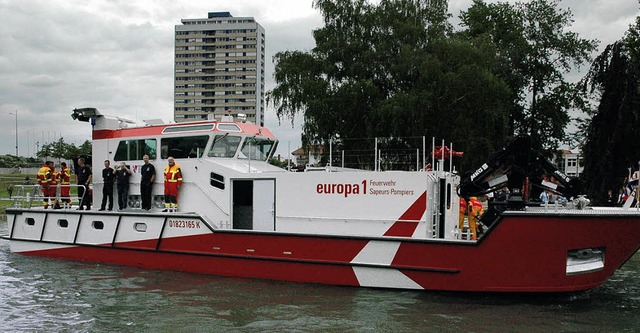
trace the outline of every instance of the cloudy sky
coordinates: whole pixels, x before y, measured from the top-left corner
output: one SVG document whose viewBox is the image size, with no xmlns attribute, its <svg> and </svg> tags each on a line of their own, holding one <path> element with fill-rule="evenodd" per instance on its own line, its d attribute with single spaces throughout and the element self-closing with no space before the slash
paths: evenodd
<svg viewBox="0 0 640 333">
<path fill-rule="evenodd" d="M 170 0 L 0 0 L 0 154 L 15 154 L 16 112 L 18 120 L 19 154 L 34 156 L 37 146 L 61 138 L 77 145 L 90 138 L 90 125 L 73 121 L 70 116 L 72 109 L 78 107 L 97 107 L 102 113 L 138 120 L 161 118 L 169 122 L 173 117 L 173 69 L 174 27 L 183 18 L 202 18 L 212 11 L 229 11 L 234 16 L 253 16 L 266 30 L 267 90 L 274 88 L 272 57 L 276 52 L 286 50 L 310 50 L 314 45 L 312 30 L 322 25 L 321 16 L 312 6 L 312 0 L 246 0 L 224 1 Z M 572 29 L 583 37 L 601 40 L 601 47 L 620 38 L 639 13 L 638 0 L 563 0 L 560 6 L 571 8 L 575 21 Z M 300 145 L 299 130 L 292 127 L 289 119 L 278 121 L 272 109 L 267 109 L 266 124 L 281 138 L 279 153 L 286 157 L 288 146 L 293 150 Z M 455 17 L 471 4 L 472 0 L 449 0 L 449 11 Z"/>
</svg>

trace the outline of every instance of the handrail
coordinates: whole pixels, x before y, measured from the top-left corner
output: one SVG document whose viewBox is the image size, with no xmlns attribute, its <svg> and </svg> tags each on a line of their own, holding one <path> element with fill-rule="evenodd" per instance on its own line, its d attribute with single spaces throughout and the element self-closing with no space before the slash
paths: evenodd
<svg viewBox="0 0 640 333">
<path fill-rule="evenodd" d="M 10 194 L 9 200 L 13 200 L 13 207 L 16 208 L 22 207 L 22 202 L 27 201 L 29 205 L 28 208 L 31 208 L 31 204 L 34 196 L 42 192 L 38 190 L 42 187 L 36 184 L 37 185 L 12 185 L 12 191 L 8 194 Z M 25 191 L 30 188 L 29 192 Z"/>
<path fill-rule="evenodd" d="M 21 208 L 24 202 L 28 204 L 27 208 L 32 208 L 34 199 L 35 200 L 43 201 L 44 197 L 41 190 L 42 186 L 38 184 L 33 185 L 14 185 L 13 187 L 14 191 L 10 197 L 10 200 L 13 200 L 13 208 Z M 54 197 L 54 202 L 61 199 L 60 190 L 63 188 L 72 188 L 74 187 L 78 188 L 82 187 L 84 190 L 82 198 L 78 198 L 77 196 L 69 196 L 71 203 L 77 202 L 79 204 L 84 201 L 85 197 L 87 194 L 87 186 L 74 184 L 64 185 L 58 184 L 56 187 L 56 194 Z"/>
<path fill-rule="evenodd" d="M 221 212 L 227 216 L 231 216 L 229 212 L 224 210 L 213 198 L 208 195 L 207 194 L 205 190 L 201 187 L 199 183 L 195 182 L 187 181 L 183 181 L 183 184 L 193 184 L 201 191 L 204 196 L 205 197 L 217 207 L 219 208 Z"/>
</svg>

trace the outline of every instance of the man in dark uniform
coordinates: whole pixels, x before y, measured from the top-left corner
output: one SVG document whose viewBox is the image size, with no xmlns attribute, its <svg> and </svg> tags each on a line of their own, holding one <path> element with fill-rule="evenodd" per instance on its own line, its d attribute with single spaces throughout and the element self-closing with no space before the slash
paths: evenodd
<svg viewBox="0 0 640 333">
<path fill-rule="evenodd" d="M 102 196 L 103 194 L 102 201 L 100 211 L 104 211 L 106 207 L 107 201 L 108 199 L 108 209 L 110 212 L 113 208 L 113 192 L 114 182 L 115 178 L 114 169 L 110 167 L 110 161 L 105 159 L 104 164 L 105 168 L 102 171 L 103 185 Z"/>
<path fill-rule="evenodd" d="M 127 208 L 128 197 L 129 183 L 129 179 L 132 173 L 132 172 L 123 161 L 118 168 L 114 172 L 116 176 L 118 193 L 118 202 L 119 210 L 123 210 Z"/>
<path fill-rule="evenodd" d="M 85 187 L 88 191 L 88 187 L 92 177 L 92 172 L 90 167 L 85 164 L 85 159 L 81 157 L 78 161 L 78 168 L 76 171 L 75 176 L 77 184 L 81 186 L 78 187 L 78 197 L 80 202 L 78 210 L 83 210 L 85 205 L 87 210 L 90 210 L 91 202 L 90 193 L 85 194 Z"/>
<path fill-rule="evenodd" d="M 141 169 L 141 182 L 140 187 L 141 197 L 142 203 L 141 208 L 145 210 L 151 210 L 151 200 L 153 183 L 155 179 L 155 168 L 153 164 L 149 163 L 149 158 L 148 154 L 143 156 L 144 164 Z"/>
</svg>

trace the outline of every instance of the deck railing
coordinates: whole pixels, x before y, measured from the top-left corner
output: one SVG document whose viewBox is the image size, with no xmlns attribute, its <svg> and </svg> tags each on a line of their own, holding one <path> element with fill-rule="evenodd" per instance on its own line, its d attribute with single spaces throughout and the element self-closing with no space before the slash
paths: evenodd
<svg viewBox="0 0 640 333">
<path fill-rule="evenodd" d="M 34 201 L 36 205 L 40 205 L 44 203 L 44 198 L 41 185 L 36 184 L 34 185 L 14 185 L 9 199 L 13 201 L 12 208 L 32 208 Z M 87 187 L 83 185 L 69 184 L 71 185 L 57 185 L 55 196 L 51 197 L 49 204 L 52 208 L 56 202 L 60 202 L 62 198 L 61 193 L 61 188 L 82 188 L 85 190 L 82 198 L 77 197 L 77 195 L 71 194 L 68 198 L 73 206 L 73 204 L 78 205 L 88 194 Z"/>
</svg>

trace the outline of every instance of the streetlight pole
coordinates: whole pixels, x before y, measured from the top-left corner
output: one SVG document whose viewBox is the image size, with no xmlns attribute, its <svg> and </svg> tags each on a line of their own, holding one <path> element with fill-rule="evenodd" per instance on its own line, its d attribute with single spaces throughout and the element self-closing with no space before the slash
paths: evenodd
<svg viewBox="0 0 640 333">
<path fill-rule="evenodd" d="M 19 153 L 18 148 L 18 112 L 16 109 L 15 113 L 8 113 L 15 115 L 15 145 L 16 155 L 15 155 L 17 158 Z"/>
</svg>

